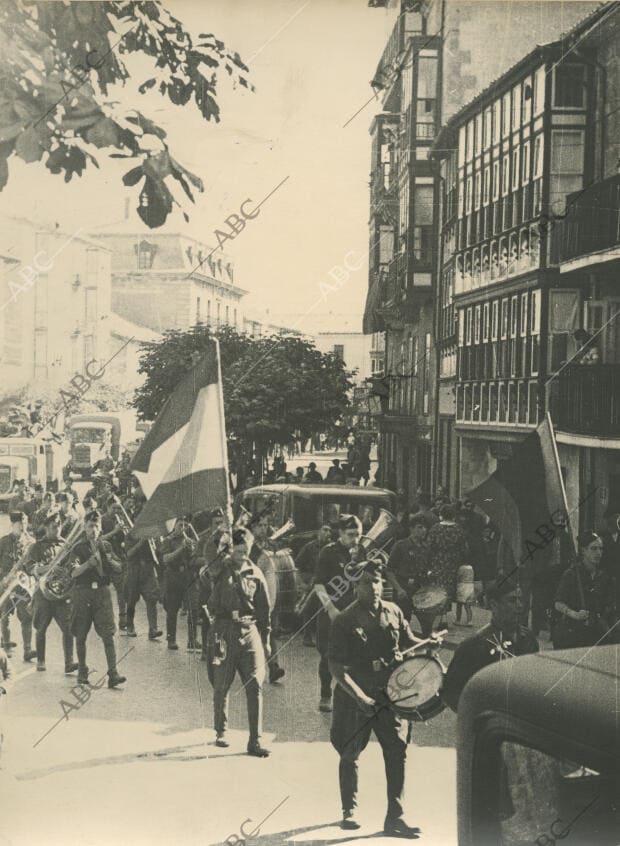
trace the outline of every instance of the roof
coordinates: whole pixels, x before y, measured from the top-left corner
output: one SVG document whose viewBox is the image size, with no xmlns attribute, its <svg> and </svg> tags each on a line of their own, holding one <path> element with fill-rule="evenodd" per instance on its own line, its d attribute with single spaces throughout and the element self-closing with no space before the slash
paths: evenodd
<svg viewBox="0 0 620 846">
<path fill-rule="evenodd" d="M 110 332 L 123 338 L 134 340 L 138 342 L 154 342 L 162 340 L 162 334 L 148 328 L 134 323 L 121 316 L 115 312 L 110 312 Z"/>
<path fill-rule="evenodd" d="M 368 499 L 375 497 L 386 498 L 395 496 L 392 491 L 380 488 L 370 488 L 348 487 L 343 485 L 317 484 L 299 484 L 275 483 L 250 488 L 243 491 L 242 495 L 255 492 L 264 493 L 276 493 L 283 494 L 287 492 L 307 497 L 311 495 L 326 496 L 357 496 Z"/>
<path fill-rule="evenodd" d="M 620 755 L 620 733 L 618 725 L 617 702 L 618 666 L 617 647 L 609 645 L 591 648 L 541 652 L 504 661 L 481 670 L 466 685 L 459 703 L 459 736 L 472 731 L 473 724 L 482 713 L 495 712 L 532 724 L 550 735 L 563 737 L 610 756 Z"/>
<path fill-rule="evenodd" d="M 479 105 L 487 100 L 493 90 L 507 83 L 512 77 L 516 77 L 537 59 L 543 60 L 561 47 L 563 56 L 569 52 L 563 48 L 569 47 L 568 42 L 583 35 L 589 28 L 600 23 L 603 18 L 620 10 L 620 4 L 617 0 L 613 0 L 600 6 L 555 41 L 539 45 L 534 48 L 503 74 L 495 79 L 478 94 L 458 111 L 441 129 L 432 146 L 432 155 L 444 151 L 450 138 L 455 131 L 472 113 L 476 112 Z"/>
</svg>

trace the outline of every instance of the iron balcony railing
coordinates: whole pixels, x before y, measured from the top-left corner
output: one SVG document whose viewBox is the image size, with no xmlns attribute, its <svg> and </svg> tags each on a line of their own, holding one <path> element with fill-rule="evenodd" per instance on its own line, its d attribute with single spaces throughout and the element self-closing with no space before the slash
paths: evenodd
<svg viewBox="0 0 620 846">
<path fill-rule="evenodd" d="M 589 254 L 620 247 L 620 173 L 605 180 L 592 184 L 581 191 L 568 196 L 564 215 L 553 216 L 546 224 L 551 231 L 551 255 L 553 264 L 560 264 Z"/>
</svg>

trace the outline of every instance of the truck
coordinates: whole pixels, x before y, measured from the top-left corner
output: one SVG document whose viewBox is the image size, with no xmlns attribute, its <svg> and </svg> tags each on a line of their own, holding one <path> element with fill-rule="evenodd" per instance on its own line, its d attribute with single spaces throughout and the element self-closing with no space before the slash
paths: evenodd
<svg viewBox="0 0 620 846">
<path fill-rule="evenodd" d="M 48 490 L 57 491 L 63 479 L 63 472 L 68 456 L 68 448 L 66 444 L 40 438 L 5 437 L 0 439 L 0 510 L 6 510 L 17 479 L 23 479 L 31 486 L 39 482 Z"/>
<path fill-rule="evenodd" d="M 76 415 L 69 420 L 67 425 L 70 447 L 70 458 L 65 470 L 67 475 L 75 474 L 83 478 L 89 478 L 100 463 L 107 459 L 118 461 L 123 447 L 141 436 L 136 427 L 136 411 L 124 410 L 120 411 Z"/>
</svg>

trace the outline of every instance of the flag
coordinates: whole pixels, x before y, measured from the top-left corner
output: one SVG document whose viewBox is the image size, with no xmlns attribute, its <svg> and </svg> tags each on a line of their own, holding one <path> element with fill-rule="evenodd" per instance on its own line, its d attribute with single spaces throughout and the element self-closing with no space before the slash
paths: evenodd
<svg viewBox="0 0 620 846">
<path fill-rule="evenodd" d="M 229 508 L 228 468 L 218 341 L 213 338 L 205 355 L 181 381 L 168 399 L 134 457 L 131 468 L 141 485 L 147 501 L 136 520 L 134 529 L 138 537 L 150 537 L 164 534 L 166 522 L 182 516 L 217 507 Z"/>
<path fill-rule="evenodd" d="M 515 448 L 511 457 L 501 462 L 496 471 L 477 487 L 468 493 L 468 497 L 484 511 L 498 528 L 511 551 L 515 565 L 526 565 L 530 571 L 538 571 L 548 563 L 553 547 L 551 542 L 556 536 L 563 517 L 567 518 L 566 500 L 551 420 L 548 415 L 545 420 Z"/>
</svg>

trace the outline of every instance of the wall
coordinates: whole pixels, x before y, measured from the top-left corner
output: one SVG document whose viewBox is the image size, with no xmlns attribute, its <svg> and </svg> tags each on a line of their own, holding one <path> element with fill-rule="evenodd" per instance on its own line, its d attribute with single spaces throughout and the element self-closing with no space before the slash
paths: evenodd
<svg viewBox="0 0 620 846">
<path fill-rule="evenodd" d="M 333 352 L 335 344 L 344 346 L 344 360 L 346 368 L 350 370 L 357 368 L 357 372 L 352 381 L 362 382 L 371 375 L 371 336 L 360 333 L 334 333 L 320 332 L 314 338 L 316 346 L 321 352 Z"/>
</svg>

